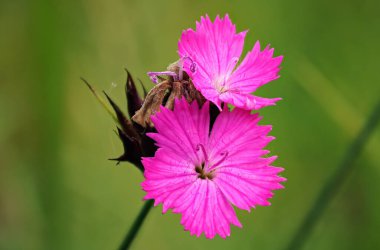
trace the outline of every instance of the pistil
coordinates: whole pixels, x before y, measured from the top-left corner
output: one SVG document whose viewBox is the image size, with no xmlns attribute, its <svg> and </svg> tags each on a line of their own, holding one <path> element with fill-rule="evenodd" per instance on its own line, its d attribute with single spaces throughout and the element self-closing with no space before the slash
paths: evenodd
<svg viewBox="0 0 380 250">
<path fill-rule="evenodd" d="M 208 156 L 205 148 L 203 144 L 198 144 L 196 147 L 196 151 L 202 151 L 203 157 L 202 164 L 198 165 L 195 167 L 195 171 L 198 173 L 198 177 L 202 179 L 207 179 L 211 180 L 215 177 L 216 171 L 216 170 L 220 168 L 220 164 L 225 161 L 225 160 L 228 156 L 228 151 L 225 151 L 220 154 L 221 158 L 215 163 L 210 166 L 208 166 L 209 162 Z"/>
</svg>

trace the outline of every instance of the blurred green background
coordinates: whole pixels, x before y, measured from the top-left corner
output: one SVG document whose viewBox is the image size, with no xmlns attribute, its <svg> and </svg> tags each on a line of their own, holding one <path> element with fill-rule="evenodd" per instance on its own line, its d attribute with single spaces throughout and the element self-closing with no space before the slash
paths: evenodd
<svg viewBox="0 0 380 250">
<path fill-rule="evenodd" d="M 195 21 L 207 13 L 213 18 L 218 14 L 229 13 L 238 30 L 250 29 L 246 41 L 245 51 L 250 50 L 256 40 L 274 46 L 276 55 L 285 55 L 280 79 L 263 87 L 259 93 L 266 97 L 284 97 L 278 106 L 262 110 L 264 124 L 274 124 L 273 135 L 278 138 L 269 146 L 273 154 L 280 155 L 276 165 L 285 167 L 286 189 L 277 191 L 270 207 L 259 207 L 250 214 L 244 211 L 237 211 L 244 229 L 233 228 L 231 237 L 226 240 L 217 237 L 213 240 L 193 237 L 180 226 L 180 216 L 170 212 L 162 216 L 160 205 L 152 210 L 133 245 L 135 249 L 284 249 L 299 226 L 324 183 L 337 167 L 349 145 L 362 126 L 380 96 L 379 52 L 380 36 L 380 2 L 376 0 L 335 0 L 303 1 L 299 0 L 235 1 L 192 1 L 82 0 L 72 1 L 22 0 L 0 0 L 0 249 L 116 249 L 142 206 L 141 173 L 126 163 L 118 166 L 106 159 L 121 155 L 122 147 L 114 132 L 114 123 L 79 78 L 84 77 L 98 89 L 107 91 L 120 105 L 126 107 L 124 96 L 125 66 L 148 87 L 152 86 L 145 72 L 164 70 L 169 63 L 177 60 L 177 42 L 183 29 L 195 27 Z M 315 228 L 304 249 L 378 249 L 380 245 L 380 184 L 380 134 L 377 130 L 356 162 L 355 167 Z"/>
</svg>

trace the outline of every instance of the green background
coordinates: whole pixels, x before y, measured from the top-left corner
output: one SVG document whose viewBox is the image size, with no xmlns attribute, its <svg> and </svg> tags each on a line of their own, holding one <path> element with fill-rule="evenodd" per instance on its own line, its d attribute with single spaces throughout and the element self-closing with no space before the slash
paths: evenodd
<svg viewBox="0 0 380 250">
<path fill-rule="evenodd" d="M 0 0 L 0 249 L 116 249 L 142 206 L 143 192 L 139 186 L 143 178 L 137 169 L 127 164 L 116 165 L 106 159 L 121 155 L 122 147 L 114 132 L 114 123 L 79 78 L 84 77 L 98 89 L 107 91 L 121 106 L 126 107 L 123 90 L 126 77 L 123 67 L 127 67 L 136 78 L 140 78 L 149 89 L 152 85 L 145 72 L 164 70 L 168 64 L 178 59 L 177 42 L 183 29 L 195 27 L 195 21 L 207 13 L 213 18 L 218 14 L 229 13 L 238 30 L 249 29 L 245 45 L 245 52 L 251 49 L 256 40 L 274 46 L 276 55 L 285 55 L 280 78 L 260 89 L 259 94 L 266 97 L 283 97 L 276 107 L 267 107 L 261 113 L 265 116 L 262 124 L 273 124 L 273 134 L 277 138 L 269 147 L 273 154 L 278 155 L 277 165 L 285 167 L 283 174 L 288 179 L 285 189 L 276 191 L 271 207 L 259 207 L 250 214 L 244 211 L 237 211 L 244 229 L 232 228 L 231 238 L 208 240 L 191 236 L 180 226 L 180 215 L 169 212 L 162 216 L 160 205 L 151 211 L 133 245 L 135 249 L 284 249 L 328 178 L 334 171 L 380 96 L 379 52 L 380 38 L 380 2 L 376 0 L 335 0 L 303 1 L 299 0 L 225 1 L 174 1 L 80 0 L 76 1 L 14 0 Z M 380 245 L 380 184 L 380 134 L 377 130 L 356 162 L 354 168 L 316 226 L 303 249 L 377 249 Z"/>
</svg>

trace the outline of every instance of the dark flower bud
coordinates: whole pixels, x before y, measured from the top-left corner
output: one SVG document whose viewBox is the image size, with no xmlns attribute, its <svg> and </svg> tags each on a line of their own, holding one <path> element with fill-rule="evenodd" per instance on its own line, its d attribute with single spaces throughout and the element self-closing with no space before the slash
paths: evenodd
<svg viewBox="0 0 380 250">
<path fill-rule="evenodd" d="M 117 134 L 122 142 L 124 151 L 124 153 L 120 156 L 116 158 L 112 158 L 109 160 L 114 160 L 118 162 L 117 164 L 118 164 L 122 161 L 126 161 L 130 162 L 140 169 L 141 171 L 145 171 L 141 163 L 141 158 L 142 154 L 141 150 L 141 146 L 138 141 L 134 138 L 127 136 L 121 129 L 117 128 Z"/>
<path fill-rule="evenodd" d="M 163 106 L 170 109 L 174 109 L 174 103 L 175 99 L 185 98 L 189 102 L 196 100 L 200 106 L 206 101 L 199 91 L 197 91 L 185 71 L 181 72 L 176 62 L 168 67 L 169 71 L 163 72 L 168 74 L 166 78 L 159 75 L 154 79 L 158 79 L 156 86 L 147 93 L 143 85 L 144 99 L 140 97 L 137 91 L 135 83 L 130 73 L 127 69 L 127 79 L 125 89 L 128 107 L 128 112 L 130 119 L 126 116 L 117 104 L 103 91 L 107 99 L 113 110 L 113 112 L 101 97 L 89 83 L 83 79 L 95 96 L 106 109 L 110 113 L 117 123 L 117 134 L 123 145 L 124 152 L 121 156 L 110 159 L 118 162 L 126 161 L 132 163 L 142 171 L 145 171 L 141 162 L 141 157 L 151 157 L 155 154 L 157 147 L 152 139 L 145 134 L 151 132 L 156 132 L 150 117 L 153 115 Z M 217 107 L 211 106 L 211 121 L 213 122 L 219 111 Z M 152 76 L 156 76 L 154 71 Z"/>
<path fill-rule="evenodd" d="M 141 108 L 142 104 L 142 100 L 139 95 L 137 91 L 136 86 L 132 77 L 130 73 L 127 69 L 125 69 L 127 73 L 127 79 L 125 87 L 126 97 L 127 98 L 128 110 L 129 116 L 132 117 L 135 113 L 135 112 Z M 145 89 L 144 87 L 144 91 L 145 93 Z"/>
</svg>

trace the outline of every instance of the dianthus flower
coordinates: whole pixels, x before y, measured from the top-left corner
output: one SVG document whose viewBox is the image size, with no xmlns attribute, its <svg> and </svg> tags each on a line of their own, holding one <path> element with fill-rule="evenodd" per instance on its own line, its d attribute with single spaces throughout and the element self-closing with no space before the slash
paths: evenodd
<svg viewBox="0 0 380 250">
<path fill-rule="evenodd" d="M 236 33 L 235 25 L 233 25 L 228 15 L 221 19 L 218 15 L 213 23 L 208 16 L 201 17 L 201 21 L 196 23 L 196 30 L 188 29 L 183 32 L 178 45 L 178 50 L 184 69 L 192 80 L 197 90 L 201 92 L 205 98 L 212 102 L 221 109 L 221 103 L 225 102 L 240 108 L 250 110 L 257 110 L 265 106 L 274 105 L 276 101 L 281 100 L 281 98 L 273 98 L 271 99 L 254 96 L 251 93 L 255 91 L 261 86 L 269 82 L 278 78 L 279 66 L 282 60 L 282 56 L 273 57 L 273 48 L 267 46 L 262 52 L 258 40 L 253 48 L 242 61 L 238 67 L 237 64 L 242 53 L 246 31 Z"/>
<path fill-rule="evenodd" d="M 210 129 L 209 101 L 200 107 L 195 100 L 190 104 L 183 98 L 175 101 L 174 111 L 163 107 L 151 119 L 158 133 L 146 134 L 157 142 L 158 149 L 153 157 L 145 157 L 142 161 L 144 168 L 145 181 L 141 185 L 146 193 L 145 199 L 155 199 L 155 205 L 162 203 L 164 213 L 170 208 L 175 213 L 182 214 L 181 224 L 192 234 L 199 236 L 204 233 L 207 238 L 212 238 L 217 234 L 224 238 L 230 235 L 230 224 L 240 227 L 242 226 L 235 213 L 233 206 L 249 211 L 257 205 L 266 206 L 270 205 L 268 199 L 273 196 L 272 190 L 284 188 L 280 183 L 286 179 L 277 175 L 284 169 L 270 165 L 277 157 L 262 157 L 270 152 L 263 149 L 274 137 L 267 136 L 272 127 L 257 125 L 260 119 L 257 113 L 252 115 L 249 111 L 237 108 L 230 111 L 226 104 Z"/>
</svg>

